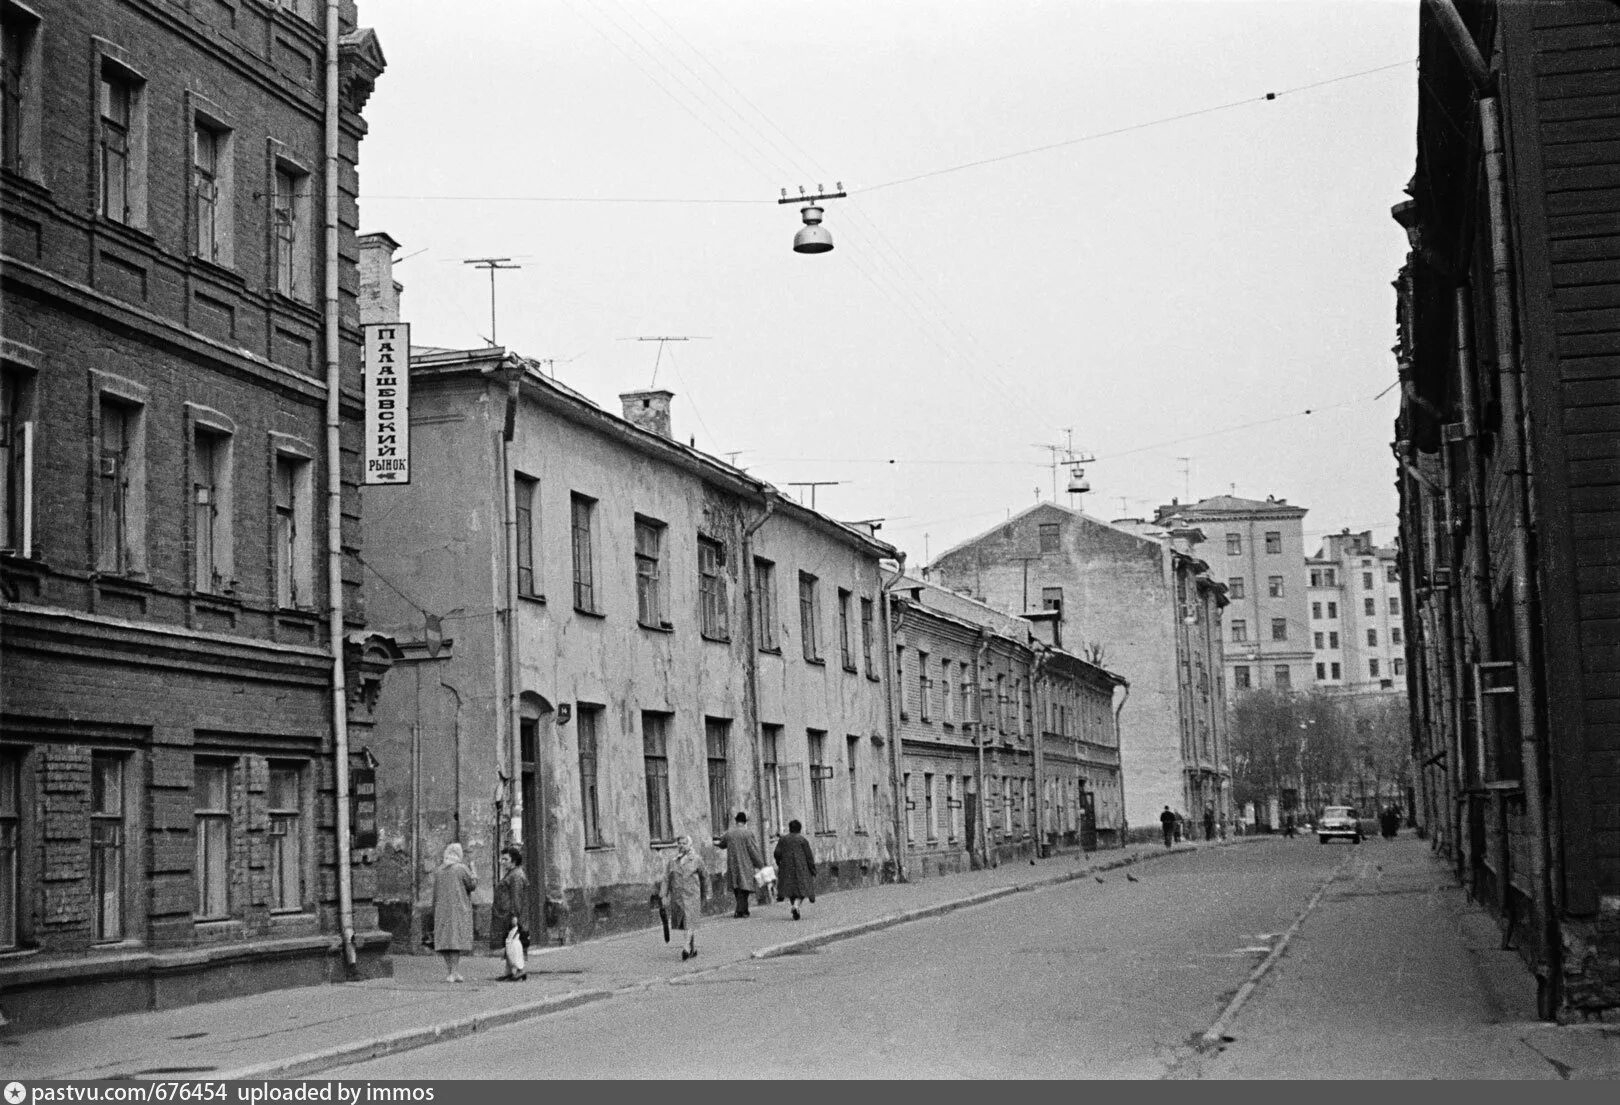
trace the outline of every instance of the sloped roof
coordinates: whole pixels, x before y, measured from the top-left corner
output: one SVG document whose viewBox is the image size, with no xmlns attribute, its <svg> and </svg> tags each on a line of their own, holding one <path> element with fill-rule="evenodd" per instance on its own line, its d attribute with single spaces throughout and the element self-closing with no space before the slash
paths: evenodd
<svg viewBox="0 0 1620 1105">
<path fill-rule="evenodd" d="M 1156 539 L 1085 513 L 1050 501 L 1042 501 L 1012 515 L 1008 518 L 950 547 L 931 559 L 936 563 L 961 551 L 981 543 L 1003 528 L 1021 522 L 1029 516 L 1038 512 L 1053 513 L 1110 530 L 1157 548 L 1162 543 Z"/>
<path fill-rule="evenodd" d="M 1173 517 L 1195 520 L 1202 516 L 1234 514 L 1271 513 L 1301 516 L 1308 512 L 1308 508 L 1289 503 L 1284 500 L 1257 500 L 1228 495 L 1216 495 L 1190 504 L 1175 503 L 1159 506 L 1154 513 L 1158 521 Z"/>
</svg>

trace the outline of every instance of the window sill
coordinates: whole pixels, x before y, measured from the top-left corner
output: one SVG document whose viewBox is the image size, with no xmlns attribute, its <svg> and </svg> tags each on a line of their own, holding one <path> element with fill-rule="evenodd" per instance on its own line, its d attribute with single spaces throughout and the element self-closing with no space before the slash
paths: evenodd
<svg viewBox="0 0 1620 1105">
<path fill-rule="evenodd" d="M 848 664 L 843 664 L 843 670 L 848 674 L 855 675 L 859 675 L 859 669 L 855 666 Z"/>
<path fill-rule="evenodd" d="M 597 619 L 605 619 L 606 615 L 596 610 L 584 608 L 576 605 L 572 608 L 576 614 L 587 617 Z"/>
<path fill-rule="evenodd" d="M 654 850 L 661 851 L 671 850 L 677 847 L 677 842 L 673 840 L 665 841 L 651 841 L 650 845 Z"/>
<path fill-rule="evenodd" d="M 519 599 L 543 606 L 547 603 L 546 596 L 538 593 L 532 593 L 518 592 Z"/>
<path fill-rule="evenodd" d="M 614 851 L 615 847 L 613 844 L 601 843 L 595 844 L 587 844 L 583 850 L 587 853 L 605 853 Z"/>
<path fill-rule="evenodd" d="M 704 632 L 700 634 L 703 640 L 715 643 L 729 645 L 731 644 L 731 637 Z"/>
<path fill-rule="evenodd" d="M 804 662 L 821 667 L 826 667 L 826 661 L 824 658 L 816 657 L 806 657 Z"/>
<path fill-rule="evenodd" d="M 198 270 L 208 276 L 244 289 L 247 285 L 246 277 L 232 265 L 225 264 L 194 254 L 189 259 Z"/>
<path fill-rule="evenodd" d="M 653 624 L 638 620 L 638 625 L 641 629 L 656 633 L 673 634 L 674 630 L 673 625 L 669 623 Z"/>
<path fill-rule="evenodd" d="M 876 683 L 881 682 L 880 676 L 869 670 L 866 674 L 867 680 Z"/>
<path fill-rule="evenodd" d="M 53 192 L 40 176 L 26 167 L 20 168 L 6 167 L 1 170 L 4 179 L 8 186 L 34 193 L 39 199 L 50 199 Z M 37 151 L 30 151 L 30 155 L 24 160 L 35 163 L 39 160 Z"/>
<path fill-rule="evenodd" d="M 128 244 L 144 248 L 157 248 L 157 239 L 146 227 L 112 218 L 103 214 L 95 216 L 95 223 L 99 228 L 120 236 L 126 236 L 131 240 Z"/>
<path fill-rule="evenodd" d="M 813 833 L 812 835 L 819 838 L 825 838 L 836 837 L 838 834 L 836 830 L 821 830 Z"/>
<path fill-rule="evenodd" d="M 776 646 L 761 646 L 758 651 L 762 653 L 779 657 L 783 654 L 780 647 Z"/>
</svg>

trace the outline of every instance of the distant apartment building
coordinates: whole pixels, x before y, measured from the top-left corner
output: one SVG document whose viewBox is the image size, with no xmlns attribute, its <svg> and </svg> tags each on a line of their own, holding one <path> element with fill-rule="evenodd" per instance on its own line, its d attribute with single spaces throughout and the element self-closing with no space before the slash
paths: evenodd
<svg viewBox="0 0 1620 1105">
<path fill-rule="evenodd" d="M 1151 827 L 1164 805 L 1192 817 L 1212 808 L 1223 825 L 1230 820 L 1230 771 L 1221 670 L 1225 590 L 1192 549 L 1202 535 L 1194 528 L 1160 526 L 1140 532 L 1110 524 L 1055 503 L 1040 503 L 940 555 L 926 570 L 930 581 L 1046 627 L 1051 643 L 1117 675 L 1128 683 L 1128 699 L 1120 715 L 1120 749 L 1125 821 L 1137 830 Z"/>
<path fill-rule="evenodd" d="M 361 344 L 354 316 L 357 164 L 365 103 L 385 63 L 376 39 L 345 0 L 331 29 L 310 4 L 10 0 L 0 5 L 0 225 L 3 229 L 0 381 L 0 1002 L 9 1021 L 26 1028 L 389 970 L 373 910 L 363 844 L 340 835 L 344 743 L 355 753 L 369 740 L 368 700 L 388 654 L 364 646 L 358 541 Z M 329 181 L 339 190 L 335 207 L 321 202 Z"/>
<path fill-rule="evenodd" d="M 1112 847 L 1122 842 L 1123 804 L 1117 710 L 1125 701 L 1123 678 L 1042 641 L 1030 622 L 918 579 L 903 578 L 890 594 L 902 767 L 901 793 L 908 878 L 961 871 L 1072 847 Z"/>
<path fill-rule="evenodd" d="M 1351 693 L 1405 693 L 1405 629 L 1398 549 L 1375 546 L 1370 530 L 1353 534 L 1347 531 L 1327 536 L 1316 555 L 1306 560 L 1315 685 Z"/>
<path fill-rule="evenodd" d="M 405 654 L 377 706 L 381 837 L 376 876 L 383 921 L 401 948 L 417 946 L 431 901 L 431 875 L 447 842 L 462 842 L 481 879 L 474 897 L 477 932 L 487 934 L 492 876 L 501 847 L 522 849 L 542 941 L 561 942 L 647 924 L 647 899 L 680 835 L 690 834 L 714 879 L 712 903 L 730 903 L 716 839 L 744 811 L 769 857 L 773 838 L 798 819 L 815 847 L 822 890 L 894 878 L 893 759 L 881 561 L 897 554 L 888 544 L 780 496 L 772 486 L 678 441 L 672 432 L 670 391 L 639 391 L 621 395 L 622 413 L 606 411 L 499 347 L 464 351 L 416 348 L 411 361 L 411 483 L 366 488 L 367 591 L 375 624 L 391 626 Z M 366 240 L 370 310 L 387 313 L 397 292 L 386 263 L 396 245 L 381 234 Z"/>
<path fill-rule="evenodd" d="M 1224 661 L 1227 692 L 1234 695 L 1250 689 L 1305 690 L 1312 683 L 1315 659 L 1307 593 L 1301 585 L 1301 566 L 1305 559 L 1302 524 L 1307 509 L 1273 498 L 1262 501 L 1219 495 L 1190 504 L 1173 503 L 1156 508 L 1156 523 L 1195 526 L 1203 531 L 1211 575 L 1226 584 L 1225 639 Z"/>
</svg>

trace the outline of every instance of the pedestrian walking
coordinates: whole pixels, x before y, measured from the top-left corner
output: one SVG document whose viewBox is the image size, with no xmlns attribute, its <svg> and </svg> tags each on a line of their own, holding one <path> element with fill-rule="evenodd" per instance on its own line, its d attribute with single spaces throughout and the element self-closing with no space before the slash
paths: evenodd
<svg viewBox="0 0 1620 1105">
<path fill-rule="evenodd" d="M 460 983 L 466 981 L 458 972 L 460 956 L 471 949 L 473 942 L 473 914 L 470 893 L 476 886 L 476 878 L 470 866 L 465 863 L 461 844 L 452 842 L 444 849 L 441 865 L 435 873 L 433 882 L 434 946 L 444 960 L 447 970 L 446 983 Z"/>
<path fill-rule="evenodd" d="M 1294 813 L 1289 813 L 1284 816 L 1283 831 L 1284 838 L 1291 838 L 1296 836 L 1296 819 Z"/>
<path fill-rule="evenodd" d="M 751 832 L 745 828 L 748 819 L 745 812 L 737 812 L 734 826 L 720 837 L 717 845 L 727 852 L 727 883 L 734 894 L 736 905 L 734 916 L 742 919 L 749 916 L 749 899 L 757 889 L 755 872 L 765 865 L 763 856 Z"/>
<path fill-rule="evenodd" d="M 802 834 L 801 821 L 790 820 L 787 833 L 778 840 L 773 853 L 778 876 L 778 895 L 789 902 L 793 920 L 800 920 L 799 901 L 805 899 L 814 904 L 814 878 L 816 874 L 815 859 L 809 842 Z"/>
<path fill-rule="evenodd" d="M 1212 807 L 1206 807 L 1203 817 L 1203 823 L 1205 838 L 1206 842 L 1215 840 L 1215 819 L 1214 812 Z"/>
<path fill-rule="evenodd" d="M 1380 816 L 1380 822 L 1381 834 L 1384 839 L 1395 839 L 1398 833 L 1400 814 L 1394 806 L 1387 806 Z"/>
<path fill-rule="evenodd" d="M 513 926 L 517 926 L 518 940 L 526 955 L 532 930 L 527 875 L 523 868 L 522 850 L 510 845 L 501 852 L 501 877 L 494 890 L 491 929 L 491 943 L 504 948 Z M 515 980 L 525 976 L 526 972 L 515 971 L 510 965 L 505 978 Z"/>
<path fill-rule="evenodd" d="M 1176 831 L 1177 817 L 1166 804 L 1160 816 L 1164 847 L 1171 848 Z"/>
<path fill-rule="evenodd" d="M 658 895 L 668 912 L 670 924 L 687 932 L 687 946 L 682 949 L 681 958 L 683 962 L 697 955 L 696 934 L 706 894 L 707 870 L 701 858 L 694 849 L 691 835 L 683 834 L 677 838 L 675 854 L 670 857 L 658 889 Z"/>
</svg>

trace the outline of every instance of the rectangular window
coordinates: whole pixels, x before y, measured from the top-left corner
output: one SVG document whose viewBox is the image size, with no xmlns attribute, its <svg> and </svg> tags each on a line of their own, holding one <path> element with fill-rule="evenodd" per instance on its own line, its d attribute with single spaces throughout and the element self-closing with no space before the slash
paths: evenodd
<svg viewBox="0 0 1620 1105">
<path fill-rule="evenodd" d="M 1390 630 L 1390 641 L 1392 645 L 1403 645 L 1403 640 L 1402 629 L 1399 627 L 1392 627 Z"/>
<path fill-rule="evenodd" d="M 1388 613 L 1393 616 L 1399 616 L 1401 612 L 1400 601 L 1399 596 L 1390 596 L 1388 599 Z"/>
<path fill-rule="evenodd" d="M 951 660 L 943 659 L 940 665 L 940 673 L 939 686 L 941 706 L 941 719 L 943 723 L 949 725 L 954 723 L 955 719 L 954 699 L 951 692 L 952 682 L 950 677 L 951 669 Z"/>
<path fill-rule="evenodd" d="M 233 193 L 233 143 L 231 131 L 198 115 L 193 129 L 192 216 L 195 256 L 225 266 L 233 265 L 234 198 Z"/>
<path fill-rule="evenodd" d="M 1328 648 L 1337 650 L 1340 646 L 1340 636 L 1338 632 L 1331 630 L 1328 634 Z"/>
<path fill-rule="evenodd" d="M 1368 664 L 1369 676 L 1376 679 L 1379 675 L 1380 668 L 1378 659 L 1369 659 Z"/>
<path fill-rule="evenodd" d="M 668 743 L 671 715 L 647 711 L 642 713 L 642 724 L 647 810 L 650 840 L 654 842 L 667 842 L 674 839 L 670 792 Z"/>
<path fill-rule="evenodd" d="M 1231 640 L 1235 643 L 1242 643 L 1248 641 L 1246 619 L 1233 619 L 1230 624 L 1231 628 Z"/>
<path fill-rule="evenodd" d="M 826 732 L 817 730 L 807 730 L 808 750 L 810 760 L 812 823 L 816 832 L 829 832 L 833 827 L 828 816 L 826 783 L 833 771 L 826 761 Z"/>
<path fill-rule="evenodd" d="M 1363 590 L 1372 590 L 1374 585 L 1374 580 L 1373 573 L 1369 572 L 1362 572 L 1362 580 Z"/>
<path fill-rule="evenodd" d="M 228 763 L 198 761 L 195 766 L 194 789 L 195 813 L 195 852 L 196 920 L 224 919 L 230 915 L 231 902 L 230 883 L 232 768 Z"/>
<path fill-rule="evenodd" d="M 799 598 L 803 655 L 806 660 L 817 662 L 821 660 L 819 635 L 818 590 L 818 578 L 805 572 L 799 572 Z"/>
<path fill-rule="evenodd" d="M 1309 586 L 1313 587 L 1318 587 L 1322 585 L 1321 581 L 1322 575 L 1321 571 L 1312 569 L 1309 574 Z"/>
<path fill-rule="evenodd" d="M 1313 620 L 1321 620 L 1323 608 L 1321 602 L 1311 602 L 1311 616 Z"/>
<path fill-rule="evenodd" d="M 32 499 L 34 424 L 29 417 L 28 382 L 20 373 L 0 370 L 0 551 L 26 557 L 32 555 Z"/>
<path fill-rule="evenodd" d="M 1364 598 L 1363 605 L 1364 615 L 1370 617 L 1376 616 L 1376 607 L 1374 598 Z"/>
<path fill-rule="evenodd" d="M 200 592 L 227 593 L 232 586 L 231 544 L 231 439 L 229 435 L 198 427 L 193 437 L 192 491 L 193 589 Z"/>
<path fill-rule="evenodd" d="M 314 605 L 314 573 L 312 549 L 312 507 L 311 466 L 309 459 L 278 453 L 275 459 L 274 490 L 275 534 L 275 573 L 277 604 L 283 608 L 308 608 Z"/>
<path fill-rule="evenodd" d="M 1232 533 L 1226 534 L 1226 550 L 1228 555 L 1241 555 L 1242 551 L 1242 539 L 1240 534 Z"/>
<path fill-rule="evenodd" d="M 1284 577 L 1279 575 L 1273 575 L 1268 577 L 1268 597 L 1276 598 L 1284 597 Z"/>
<path fill-rule="evenodd" d="M 782 802 L 779 752 L 782 726 L 771 724 L 761 724 L 761 735 L 766 805 L 766 814 L 770 827 L 779 835 L 786 830 Z"/>
<path fill-rule="evenodd" d="M 514 504 L 516 531 L 516 554 L 518 591 L 521 596 L 538 597 L 540 593 L 537 584 L 535 568 L 535 505 L 539 481 L 521 474 L 514 474 Z"/>
<path fill-rule="evenodd" d="M 313 234 L 310 174 L 285 163 L 277 163 L 274 175 L 273 211 L 275 280 L 277 291 L 284 296 L 306 302 L 313 299 Z"/>
<path fill-rule="evenodd" d="M 755 585 L 755 597 L 758 647 L 766 652 L 779 650 L 775 565 L 772 561 L 755 558 L 754 563 Z"/>
<path fill-rule="evenodd" d="M 1041 591 L 1041 609 L 1061 612 L 1063 608 L 1063 589 L 1059 587 L 1043 587 Z"/>
<path fill-rule="evenodd" d="M 1319 631 L 1314 633 L 1314 647 L 1317 649 L 1323 649 L 1325 646 L 1325 634 Z"/>
<path fill-rule="evenodd" d="M 846 741 L 846 771 L 853 828 L 857 831 L 864 830 L 864 821 L 861 815 L 861 791 L 858 774 L 858 756 L 860 736 L 847 736 Z"/>
<path fill-rule="evenodd" d="M 928 673 L 929 654 L 918 650 L 917 655 L 917 696 L 919 715 L 919 719 L 924 722 L 931 721 L 930 680 Z"/>
<path fill-rule="evenodd" d="M 1244 690 L 1251 688 L 1251 668 L 1246 665 L 1235 665 L 1233 671 L 1234 685 L 1235 689 Z"/>
<path fill-rule="evenodd" d="M 1366 639 L 1368 647 L 1377 647 L 1377 629 L 1368 629 L 1366 632 Z"/>
<path fill-rule="evenodd" d="M 597 613 L 594 574 L 593 522 L 596 500 L 577 494 L 571 495 L 571 535 L 573 578 L 573 600 L 575 609 L 588 613 Z"/>
<path fill-rule="evenodd" d="M 1287 690 L 1291 688 L 1291 673 L 1290 668 L 1286 665 L 1277 665 L 1274 670 L 1274 686 L 1280 690 Z"/>
<path fill-rule="evenodd" d="M 600 804 L 598 739 L 603 706 L 578 703 L 576 708 L 582 823 L 585 847 L 600 847 L 603 843 Z"/>
<path fill-rule="evenodd" d="M 873 599 L 863 598 L 860 601 L 861 623 L 861 642 L 865 674 L 870 677 L 877 678 L 877 673 L 874 666 L 875 611 Z"/>
<path fill-rule="evenodd" d="M 1392 671 L 1394 675 L 1399 676 L 1404 675 L 1404 662 L 1403 658 L 1394 658 L 1392 661 Z"/>
<path fill-rule="evenodd" d="M 1330 587 L 1337 587 L 1336 574 L 1336 569 L 1324 569 L 1323 574 L 1324 585 Z"/>
<path fill-rule="evenodd" d="M 662 585 L 662 560 L 665 526 L 661 522 L 637 515 L 634 526 L 634 552 L 637 594 L 637 615 L 639 624 L 652 628 L 663 627 L 665 606 Z"/>
<path fill-rule="evenodd" d="M 917 804 L 913 790 L 911 773 L 907 772 L 903 774 L 904 809 L 905 831 L 908 844 L 916 843 L 916 826 Z"/>
<path fill-rule="evenodd" d="M 1233 577 L 1228 579 L 1229 597 L 1234 600 L 1240 600 L 1245 598 L 1245 581 L 1244 577 Z"/>
<path fill-rule="evenodd" d="M 852 593 L 840 587 L 837 593 L 841 660 L 844 668 L 849 671 L 856 671 L 852 633 L 851 617 Z"/>
<path fill-rule="evenodd" d="M 27 13 L 8 4 L 0 5 L 0 37 L 4 40 L 0 53 L 0 166 L 11 173 L 29 174 L 37 162 L 39 139 L 40 86 L 37 51 L 39 24 Z"/>
<path fill-rule="evenodd" d="M 726 562 L 726 550 L 723 543 L 709 538 L 698 537 L 700 610 L 702 635 L 710 640 L 729 641 L 729 609 L 725 570 Z"/>
<path fill-rule="evenodd" d="M 99 502 L 97 546 L 97 569 L 103 572 L 120 574 L 138 569 L 139 515 L 134 508 L 140 481 L 144 478 L 140 453 L 141 408 L 103 397 L 101 402 L 98 483 Z"/>
<path fill-rule="evenodd" d="M 135 221 L 133 204 L 135 160 L 134 156 L 136 115 L 137 83 L 127 72 L 103 59 L 99 87 L 99 181 L 98 214 L 113 221 L 133 225 Z"/>
<path fill-rule="evenodd" d="M 1282 641 L 1287 639 L 1287 620 L 1283 618 L 1275 618 L 1271 620 L 1271 639 L 1275 641 Z"/>
<path fill-rule="evenodd" d="M 1281 545 L 1281 535 L 1279 531 L 1267 531 L 1265 534 L 1265 552 L 1268 554 L 1280 554 L 1282 550 Z"/>
<path fill-rule="evenodd" d="M 960 836 L 958 820 L 961 804 L 958 788 L 958 781 L 953 775 L 946 775 L 944 793 L 946 834 L 949 842 L 956 842 Z"/>
<path fill-rule="evenodd" d="M 1327 617 L 1329 620 L 1338 618 L 1338 607 L 1336 602 L 1330 601 L 1327 604 Z"/>
<path fill-rule="evenodd" d="M 923 785 L 924 805 L 924 824 L 927 843 L 937 842 L 938 836 L 938 823 L 935 790 L 935 776 L 931 773 L 925 773 Z"/>
<path fill-rule="evenodd" d="M 1398 567 L 1391 565 L 1386 567 L 1385 577 L 1387 583 L 1398 583 Z"/>
<path fill-rule="evenodd" d="M 270 899 L 271 911 L 288 912 L 302 911 L 304 903 L 304 863 L 302 771 L 299 764 L 271 764 L 269 768 L 268 808 Z"/>
<path fill-rule="evenodd" d="M 94 752 L 91 765 L 91 882 L 92 940 L 98 943 L 115 942 L 124 938 L 123 888 L 125 864 L 124 788 L 124 761 L 121 757 Z"/>
<path fill-rule="evenodd" d="M 727 719 L 705 718 L 705 735 L 709 807 L 712 834 L 717 837 L 726 831 L 729 824 L 732 808 L 728 762 L 728 747 L 731 722 Z"/>
<path fill-rule="evenodd" d="M 1043 523 L 1038 526 L 1039 551 L 1043 554 L 1057 552 L 1060 548 L 1060 526 L 1055 523 Z"/>
<path fill-rule="evenodd" d="M 1315 665 L 1315 673 L 1317 681 L 1324 681 L 1326 678 L 1326 664 L 1318 661 Z"/>
<path fill-rule="evenodd" d="M 20 760 L 12 755 L 0 754 L 0 949 L 14 948 L 18 943 L 21 911 L 21 884 L 20 879 L 21 837 Z"/>
<path fill-rule="evenodd" d="M 1341 678 L 1341 664 L 1338 662 L 1330 662 L 1331 679 L 1338 680 Z"/>
</svg>

